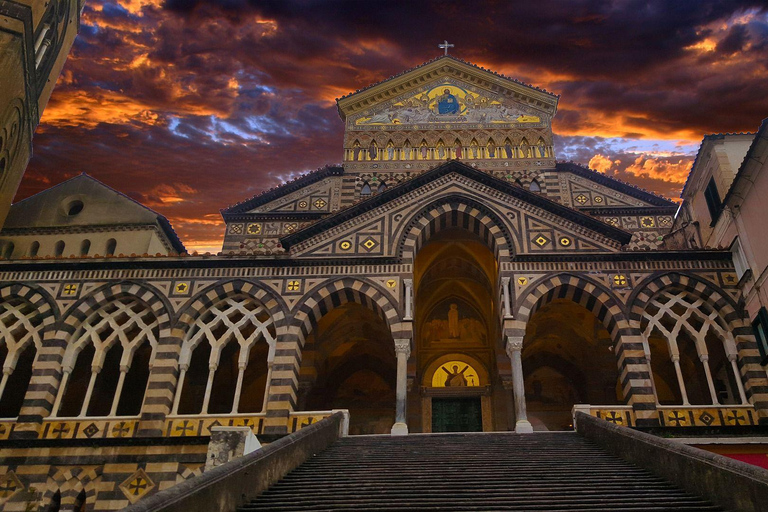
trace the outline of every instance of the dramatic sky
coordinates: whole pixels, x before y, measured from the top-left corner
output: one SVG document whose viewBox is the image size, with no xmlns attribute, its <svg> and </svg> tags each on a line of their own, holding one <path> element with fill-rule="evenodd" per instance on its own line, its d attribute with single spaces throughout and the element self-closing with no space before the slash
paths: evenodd
<svg viewBox="0 0 768 512">
<path fill-rule="evenodd" d="M 231 0 L 87 0 L 79 35 L 36 134 L 33 157 L 17 196 L 17 201 L 83 171 L 166 215 L 190 250 L 218 250 L 224 232 L 219 210 L 302 173 L 341 160 L 343 126 L 335 108 L 335 98 L 420 64 L 441 54 L 436 44 L 448 38 L 456 56 L 562 95 L 554 124 L 557 159 L 576 161 L 669 197 L 677 197 L 703 133 L 754 131 L 768 114 L 768 10 L 763 1 L 510 0 L 435 1 Z"/>
</svg>

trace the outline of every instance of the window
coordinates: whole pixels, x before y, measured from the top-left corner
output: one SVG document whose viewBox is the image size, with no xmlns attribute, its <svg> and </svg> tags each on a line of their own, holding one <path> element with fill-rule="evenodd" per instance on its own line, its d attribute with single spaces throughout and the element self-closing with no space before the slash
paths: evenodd
<svg viewBox="0 0 768 512">
<path fill-rule="evenodd" d="M 82 211 L 84 207 L 84 203 L 79 200 L 75 200 L 68 204 L 67 208 L 66 208 L 68 216 L 74 216 L 78 214 Z"/>
<path fill-rule="evenodd" d="M 761 358 L 761 364 L 764 365 L 768 364 L 768 310 L 763 306 L 759 311 L 752 325 L 758 346 Z"/>
<path fill-rule="evenodd" d="M 711 218 L 711 227 L 715 224 L 722 210 L 722 205 L 714 178 L 711 178 L 704 192 L 705 197 Z"/>
<path fill-rule="evenodd" d="M 105 255 L 108 256 L 112 256 L 115 254 L 116 248 L 116 240 L 114 239 L 109 239 L 107 242 L 106 246 Z"/>
<path fill-rule="evenodd" d="M 36 257 L 38 254 L 40 245 L 38 241 L 34 241 L 30 246 L 28 255 L 31 257 Z"/>
<path fill-rule="evenodd" d="M 537 180 L 534 179 L 530 184 L 530 191 L 538 193 L 541 192 L 541 188 Z"/>
<path fill-rule="evenodd" d="M 6 242 L 4 247 L 3 250 L 3 258 L 6 259 L 11 259 L 12 256 L 15 248 L 15 246 L 13 242 Z"/>
<path fill-rule="evenodd" d="M 370 185 L 366 182 L 365 182 L 362 187 L 361 192 L 361 197 L 369 197 L 372 193 Z"/>
<path fill-rule="evenodd" d="M 54 256 L 62 256 L 64 251 L 65 246 L 65 242 L 60 240 L 61 241 L 56 242 L 54 249 Z"/>
<path fill-rule="evenodd" d="M 737 277 L 740 280 L 749 269 L 749 267 L 738 237 L 737 237 L 731 245 L 730 250 L 732 253 L 732 257 Z"/>
<path fill-rule="evenodd" d="M 90 240 L 86 239 L 84 240 L 83 240 L 81 244 L 81 248 L 80 252 L 81 256 L 87 256 L 90 250 L 91 243 Z"/>
<path fill-rule="evenodd" d="M 385 191 L 387 187 L 386 183 L 382 182 L 379 186 L 378 189 L 378 193 L 381 193 Z"/>
</svg>

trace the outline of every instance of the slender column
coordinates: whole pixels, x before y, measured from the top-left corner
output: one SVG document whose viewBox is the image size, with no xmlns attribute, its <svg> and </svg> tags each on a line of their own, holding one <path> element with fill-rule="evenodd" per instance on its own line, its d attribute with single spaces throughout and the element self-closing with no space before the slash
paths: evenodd
<svg viewBox="0 0 768 512">
<path fill-rule="evenodd" d="M 177 385 L 171 412 L 172 416 L 178 414 L 178 410 L 186 373 L 188 369 L 188 364 L 182 364 L 180 367 L 180 373 Z"/>
<path fill-rule="evenodd" d="M 513 318 L 511 311 L 510 292 L 509 286 L 510 284 L 510 277 L 503 277 L 502 280 L 505 314 L 505 318 L 509 319 Z"/>
<path fill-rule="evenodd" d="M 643 348 L 648 367 L 652 390 L 654 395 L 654 400 L 658 405 L 658 397 L 653 370 L 651 358 L 651 354 L 649 342 L 647 336 L 643 335 L 642 338 Z"/>
<path fill-rule="evenodd" d="M 407 381 L 407 362 L 411 352 L 411 339 L 395 339 L 395 349 L 397 360 L 396 404 L 396 421 L 391 430 L 391 435 L 408 435 L 408 429 L 406 419 Z"/>
<path fill-rule="evenodd" d="M 533 432 L 532 426 L 527 418 L 521 351 L 523 343 L 523 337 L 507 337 L 506 351 L 511 360 L 513 383 L 513 391 L 515 406 L 516 419 L 515 432 L 520 433 L 528 433 Z"/>
<path fill-rule="evenodd" d="M 403 281 L 405 289 L 404 291 L 405 305 L 405 309 L 404 320 L 412 320 L 412 293 L 413 279 L 404 279 Z"/>
<path fill-rule="evenodd" d="M 90 401 L 95 383 L 101 369 L 100 367 L 92 367 L 92 371 L 88 387 L 83 402 L 79 416 L 86 416 L 88 407 Z"/>
<path fill-rule="evenodd" d="M 13 371 L 13 368 L 5 367 L 3 369 L 3 373 L 2 380 L 0 380 L 0 399 L 1 399 L 4 393 L 7 383 L 8 380 Z"/>
<path fill-rule="evenodd" d="M 217 368 L 217 364 L 211 364 L 209 367 L 209 372 L 205 392 L 203 404 L 201 411 L 201 414 L 208 414 L 208 409 L 212 387 L 213 382 L 215 374 Z"/>
<path fill-rule="evenodd" d="M 268 365 L 268 371 L 266 379 L 262 408 L 261 412 L 266 413 L 268 398 L 269 396 L 271 377 L 272 376 L 273 362 L 269 360 Z"/>
<path fill-rule="evenodd" d="M 746 405 L 748 404 L 748 400 L 745 393 L 744 387 L 738 367 L 736 360 L 737 357 L 736 354 L 728 354 L 728 358 L 731 363 L 732 368 L 739 393 L 741 404 Z"/>
<path fill-rule="evenodd" d="M 65 368 L 63 371 L 63 375 L 58 390 L 51 412 L 50 417 L 56 417 L 58 413 L 68 382 L 72 369 Z"/>
<path fill-rule="evenodd" d="M 238 413 L 239 402 L 240 400 L 243 381 L 245 368 L 246 368 L 247 362 L 242 362 L 237 366 L 239 367 L 237 380 L 235 389 L 235 393 L 231 412 L 234 414 Z"/>
<path fill-rule="evenodd" d="M 708 356 L 709 355 L 705 354 L 700 355 L 700 360 L 703 364 L 706 377 L 713 405 L 719 405 L 719 403 L 711 372 L 710 366 L 708 362 Z"/>
<path fill-rule="evenodd" d="M 124 365 L 120 366 L 120 373 L 110 412 L 109 416 L 116 416 L 118 406 L 122 392 L 127 372 L 129 371 L 129 367 Z"/>
<path fill-rule="evenodd" d="M 684 382 L 680 365 L 680 355 L 672 355 L 671 358 L 676 372 L 677 378 L 683 401 L 683 405 L 690 405 L 687 394 Z"/>
</svg>

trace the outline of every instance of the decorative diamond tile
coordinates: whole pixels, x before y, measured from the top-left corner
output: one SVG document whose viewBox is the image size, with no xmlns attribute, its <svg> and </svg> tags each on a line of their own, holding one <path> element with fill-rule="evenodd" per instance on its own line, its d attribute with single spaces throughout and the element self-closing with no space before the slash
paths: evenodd
<svg viewBox="0 0 768 512">
<path fill-rule="evenodd" d="M 243 224 L 231 224 L 229 227 L 229 232 L 232 234 L 242 234 L 243 230 Z"/>
<path fill-rule="evenodd" d="M 247 234 L 254 235 L 262 234 L 261 233 L 261 224 L 255 223 L 249 223 L 247 227 Z"/>
<path fill-rule="evenodd" d="M 175 295 L 188 295 L 191 289 L 191 285 L 189 281 L 178 281 L 174 284 L 173 293 Z"/>
<path fill-rule="evenodd" d="M 542 234 L 538 234 L 533 240 L 534 243 L 540 247 L 543 247 L 547 245 L 550 241 L 547 237 Z"/>
<path fill-rule="evenodd" d="M 302 200 L 298 202 L 299 209 L 300 208 L 307 208 L 308 204 L 306 200 Z"/>
<path fill-rule="evenodd" d="M 298 225 L 297 223 L 286 223 L 283 225 L 283 229 L 285 233 L 292 233 L 297 229 Z"/>
<path fill-rule="evenodd" d="M 321 199 L 317 199 L 314 203 L 314 205 L 316 208 L 321 209 L 325 207 L 327 203 L 325 200 Z"/>
<path fill-rule="evenodd" d="M 296 292 L 300 291 L 301 287 L 301 282 L 298 280 L 290 280 L 286 285 L 286 290 L 290 292 Z"/>
<path fill-rule="evenodd" d="M 351 248 L 352 244 L 350 241 L 346 240 L 345 240 L 341 242 L 340 241 L 339 248 L 343 250 L 348 250 Z"/>
<path fill-rule="evenodd" d="M 714 422 L 716 418 L 707 411 L 705 411 L 700 414 L 699 419 L 699 420 L 707 426 L 709 426 Z"/>
<path fill-rule="evenodd" d="M 93 423 L 90 423 L 89 425 L 84 428 L 82 432 L 89 438 L 93 437 L 95 435 L 99 432 L 99 428 Z"/>
<path fill-rule="evenodd" d="M 120 489 L 130 502 L 134 503 L 155 487 L 154 483 L 142 468 L 135 472 L 119 486 Z"/>
<path fill-rule="evenodd" d="M 628 282 L 626 275 L 618 274 L 613 276 L 613 279 L 614 285 L 619 286 L 626 286 Z"/>
<path fill-rule="evenodd" d="M 583 204 L 587 203 L 589 200 L 589 199 L 586 195 L 582 194 L 578 194 L 575 199 L 578 203 Z"/>
<path fill-rule="evenodd" d="M 369 237 L 367 239 L 363 241 L 361 245 L 366 249 L 369 251 L 373 250 L 378 244 L 377 243 L 373 238 Z"/>
<path fill-rule="evenodd" d="M 645 217 L 641 217 L 640 222 L 642 227 L 647 228 L 654 227 L 655 225 L 655 221 L 653 217 L 647 216 Z"/>
<path fill-rule="evenodd" d="M 566 237 L 560 237 L 559 242 L 561 246 L 566 247 L 570 246 L 572 242 L 570 238 Z"/>
<path fill-rule="evenodd" d="M 593 202 L 599 204 L 603 202 L 603 197 L 601 196 L 597 196 L 593 198 Z"/>
<path fill-rule="evenodd" d="M 112 427 L 111 432 L 112 437 L 121 438 L 126 437 L 130 434 L 131 430 L 130 425 L 126 422 L 118 422 Z"/>
</svg>

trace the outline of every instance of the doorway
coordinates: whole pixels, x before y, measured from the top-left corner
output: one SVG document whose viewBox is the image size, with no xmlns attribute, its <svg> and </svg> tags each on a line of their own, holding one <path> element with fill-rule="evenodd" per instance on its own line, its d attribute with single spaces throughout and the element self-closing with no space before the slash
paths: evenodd
<svg viewBox="0 0 768 512">
<path fill-rule="evenodd" d="M 458 398 L 432 398 L 432 432 L 436 433 L 443 432 L 479 432 L 483 431 L 482 424 L 482 409 L 480 397 L 462 397 Z"/>
</svg>

